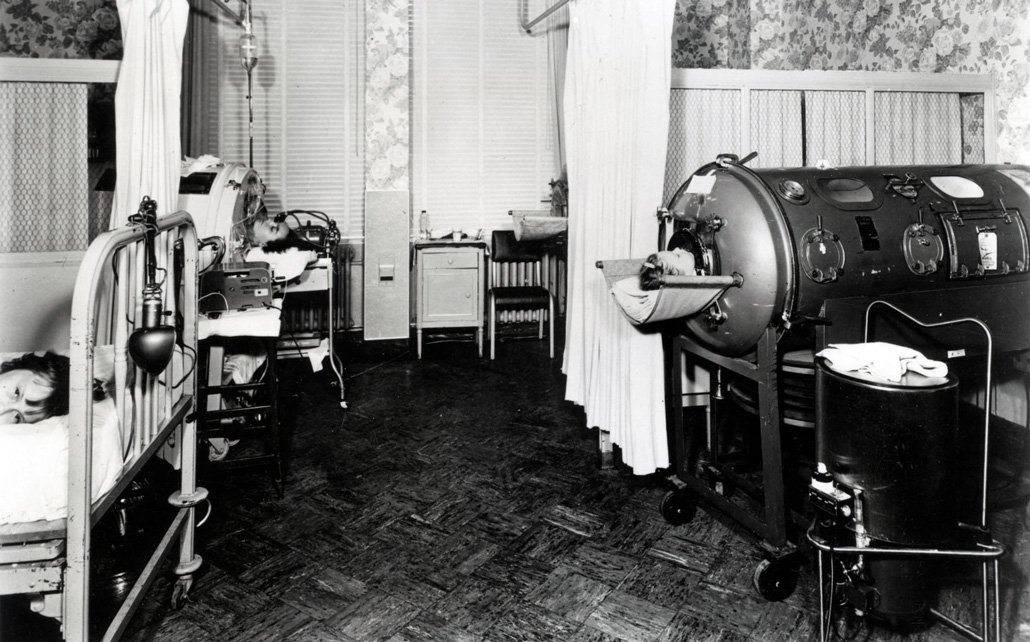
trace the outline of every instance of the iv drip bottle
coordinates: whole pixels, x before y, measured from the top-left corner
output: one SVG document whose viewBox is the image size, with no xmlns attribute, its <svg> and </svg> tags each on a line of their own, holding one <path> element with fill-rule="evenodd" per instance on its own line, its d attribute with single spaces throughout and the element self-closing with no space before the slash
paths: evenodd
<svg viewBox="0 0 1030 642">
<path fill-rule="evenodd" d="M 429 218 L 426 210 L 423 209 L 421 212 L 419 221 L 420 231 L 420 238 L 424 239 L 428 239 L 430 235 L 430 229 Z"/>
</svg>

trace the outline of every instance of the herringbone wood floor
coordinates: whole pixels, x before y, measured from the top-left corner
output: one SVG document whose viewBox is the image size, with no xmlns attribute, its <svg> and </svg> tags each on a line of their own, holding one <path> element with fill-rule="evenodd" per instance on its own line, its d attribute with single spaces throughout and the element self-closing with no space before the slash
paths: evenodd
<svg viewBox="0 0 1030 642">
<path fill-rule="evenodd" d="M 198 547 L 206 562 L 184 608 L 173 612 L 168 605 L 170 582 L 159 580 L 129 627 L 129 640 L 412 642 L 542 640 L 593 642 L 818 640 L 817 594 L 812 564 L 803 567 L 798 590 L 784 602 L 764 602 L 751 587 L 753 570 L 763 557 L 754 538 L 722 514 L 702 509 L 688 525 L 669 526 L 657 509 L 669 486 L 663 475 L 635 476 L 623 468 L 599 469 L 596 432 L 587 428 L 580 410 L 565 400 L 559 359 L 548 360 L 545 345 L 517 339 L 499 344 L 497 361 L 482 360 L 468 341 L 429 343 L 420 362 L 404 346 L 351 344 L 345 357 L 349 410 L 340 410 L 324 375 L 310 374 L 304 360 L 282 362 L 282 404 L 288 436 L 288 476 L 282 500 L 264 471 L 224 471 L 216 463 L 204 466 L 202 483 L 211 490 L 212 514 L 198 532 Z M 1002 512 L 997 534 L 1014 548 L 1003 564 L 1005 639 L 1018 639 L 1020 623 L 1028 621 L 1026 570 L 1029 566 L 1022 507 Z M 20 603 L 8 601 L 4 613 L 8 639 L 53 639 L 54 625 L 23 614 Z M 976 570 L 957 565 L 955 585 L 941 593 L 944 607 L 968 610 L 978 602 Z M 126 590 L 116 562 L 98 563 L 95 604 L 110 603 L 110 593 Z M 960 640 L 940 625 L 905 636 L 880 629 L 862 631 L 858 640 Z M 145 534 L 129 540 L 112 559 L 130 558 L 125 549 L 146 552 Z"/>
</svg>

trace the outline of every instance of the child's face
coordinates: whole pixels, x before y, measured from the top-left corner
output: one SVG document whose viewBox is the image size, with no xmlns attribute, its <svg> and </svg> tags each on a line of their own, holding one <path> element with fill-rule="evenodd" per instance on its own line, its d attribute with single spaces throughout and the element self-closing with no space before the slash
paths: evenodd
<svg viewBox="0 0 1030 642">
<path fill-rule="evenodd" d="M 16 369 L 0 374 L 0 424 L 25 423 L 35 423 L 45 418 L 42 402 L 52 393 L 52 388 L 46 379 L 29 370 L 23 369 Z"/>
</svg>

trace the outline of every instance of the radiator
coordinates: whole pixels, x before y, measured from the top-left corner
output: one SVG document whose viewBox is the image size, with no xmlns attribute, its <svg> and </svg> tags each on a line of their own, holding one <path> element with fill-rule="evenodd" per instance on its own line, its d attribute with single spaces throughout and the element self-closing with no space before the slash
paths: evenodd
<svg viewBox="0 0 1030 642">
<path fill-rule="evenodd" d="M 490 282 L 492 286 L 509 287 L 544 285 L 556 299 L 556 315 L 563 314 L 565 298 L 564 278 L 565 262 L 553 254 L 547 254 L 542 261 L 531 263 L 491 263 Z M 498 323 L 540 322 L 542 317 L 546 322 L 547 312 L 540 310 L 514 310 L 497 312 Z"/>
<path fill-rule="evenodd" d="M 327 291 L 292 293 L 288 291 L 283 306 L 281 333 L 283 337 L 296 336 L 326 335 L 330 329 Z M 348 316 L 346 290 L 345 286 L 348 277 L 347 270 L 352 249 L 348 246 L 339 246 L 334 250 L 333 299 L 334 308 L 333 329 L 337 332 L 346 329 Z"/>
</svg>

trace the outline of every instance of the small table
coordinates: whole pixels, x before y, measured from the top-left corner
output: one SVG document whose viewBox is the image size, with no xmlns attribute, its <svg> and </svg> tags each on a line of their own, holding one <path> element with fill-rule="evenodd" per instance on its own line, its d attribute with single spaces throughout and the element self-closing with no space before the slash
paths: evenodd
<svg viewBox="0 0 1030 642">
<path fill-rule="evenodd" d="M 483 356 L 484 303 L 486 296 L 486 265 L 487 245 L 483 240 L 471 239 L 459 241 L 448 240 L 430 241 L 416 241 L 415 246 L 416 302 L 416 329 L 418 358 L 422 357 L 422 338 L 424 329 L 467 327 L 476 327 L 479 357 Z"/>
<path fill-rule="evenodd" d="M 342 374 L 342 364 L 334 348 L 335 338 L 334 320 L 336 316 L 336 304 L 334 294 L 335 290 L 334 275 L 336 267 L 331 255 L 322 257 L 307 266 L 296 281 L 287 283 L 285 287 L 287 293 L 316 292 L 325 291 L 328 296 L 326 320 L 327 326 L 327 343 L 329 363 L 339 386 L 340 396 L 340 408 L 348 408 L 345 396 L 345 386 Z M 302 350 L 306 354 L 310 350 Z"/>
</svg>

